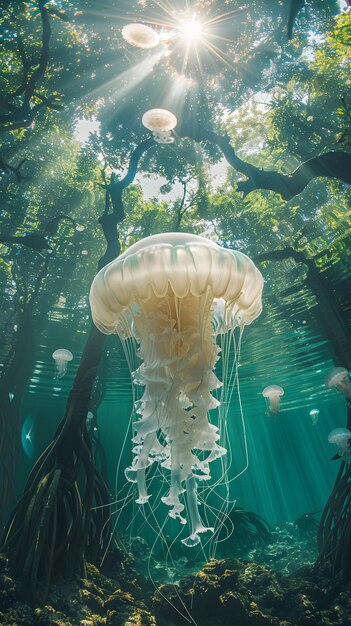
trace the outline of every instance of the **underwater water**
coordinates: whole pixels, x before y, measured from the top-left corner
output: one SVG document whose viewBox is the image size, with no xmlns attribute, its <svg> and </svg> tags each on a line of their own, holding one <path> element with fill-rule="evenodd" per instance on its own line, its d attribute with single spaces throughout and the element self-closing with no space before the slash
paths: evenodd
<svg viewBox="0 0 351 626">
<path fill-rule="evenodd" d="M 228 435 L 232 458 L 228 474 L 230 492 L 221 492 L 232 502 L 215 544 L 207 534 L 196 548 L 186 548 L 180 541 L 188 532 L 182 530 L 178 521 L 167 517 L 168 508 L 160 500 L 163 479 L 153 477 L 148 488 L 151 500 L 143 506 L 135 504 L 136 495 L 124 476 L 124 468 L 131 464 L 132 433 L 130 418 L 133 407 L 131 377 L 120 340 L 112 335 L 107 340 L 107 385 L 103 400 L 98 410 L 97 428 L 105 456 L 106 469 L 112 503 L 111 522 L 120 546 L 131 555 L 134 570 L 144 583 L 139 581 L 144 594 L 151 593 L 161 585 L 180 584 L 184 598 L 161 592 L 159 623 L 186 624 L 189 619 L 199 625 L 199 610 L 192 611 L 185 583 L 178 582 L 193 574 L 195 587 L 199 570 L 211 579 L 213 563 L 222 563 L 221 559 L 243 559 L 269 569 L 253 573 L 244 571 L 243 576 L 268 576 L 267 571 L 283 575 L 292 575 L 303 566 L 313 564 L 317 555 L 316 537 L 319 518 L 333 486 L 341 462 L 330 460 L 336 452 L 328 441 L 329 431 L 346 425 L 346 404 L 342 395 L 325 387 L 324 378 L 333 365 L 327 341 L 315 322 L 312 328 L 304 322 L 304 312 L 300 311 L 287 322 L 289 308 L 275 307 L 274 300 L 265 306 L 270 296 L 270 288 L 263 294 L 263 313 L 255 323 L 245 329 L 239 367 L 239 384 L 234 387 L 227 415 Z M 21 459 L 16 474 L 17 490 L 21 493 L 31 467 L 51 440 L 62 418 L 67 397 L 77 370 L 85 334 L 78 335 L 70 309 L 61 303 L 51 313 L 49 323 L 34 356 L 33 372 L 21 405 L 22 443 Z M 267 535 L 255 532 L 250 535 L 240 520 L 231 514 L 231 506 L 260 516 L 266 523 Z M 51 355 L 57 345 L 68 346 L 74 356 L 63 378 L 55 378 L 55 365 Z M 268 384 L 278 384 L 284 389 L 279 412 L 271 415 L 262 392 Z M 106 553 L 102 567 L 115 574 L 118 567 Z M 214 461 L 211 474 L 214 482 L 220 475 L 219 461 Z M 247 444 L 248 466 L 239 477 L 230 481 L 246 467 L 245 440 Z M 272 586 L 284 584 L 269 578 L 264 585 Z M 209 497 L 206 503 L 218 507 L 218 499 Z M 318 408 L 318 419 L 313 421 L 310 411 Z M 221 367 L 218 363 L 217 374 L 221 378 Z M 216 617 L 208 623 L 217 624 Z M 205 514 L 202 504 L 199 513 Z M 71 610 L 67 603 L 66 614 Z"/>
<path fill-rule="evenodd" d="M 302 323 L 293 328 L 295 319 L 290 322 L 291 329 L 287 329 L 283 312 L 281 321 L 273 311 L 274 325 L 265 311 L 265 300 L 270 296 L 265 292 L 263 298 L 263 312 L 261 318 L 245 330 L 239 368 L 239 388 L 235 385 L 227 416 L 228 434 L 232 457 L 229 479 L 242 471 L 245 466 L 245 437 L 248 451 L 248 467 L 230 486 L 230 500 L 240 507 L 258 514 L 271 525 L 291 523 L 305 514 L 313 514 L 317 521 L 333 486 L 340 461 L 330 461 L 336 450 L 328 441 L 329 431 L 346 425 L 346 405 L 342 395 L 325 387 L 324 378 L 333 365 L 326 340 L 313 329 Z M 18 474 L 19 485 L 23 484 L 32 463 L 49 443 L 62 417 L 66 400 L 78 363 L 81 346 L 69 324 L 58 334 L 57 323 L 50 322 L 45 337 L 47 344 L 39 347 L 33 375 L 24 398 L 22 411 L 25 434 L 30 431 L 30 441 L 24 440 L 21 465 Z M 115 337 L 108 337 L 108 377 L 106 394 L 98 412 L 99 437 L 105 452 L 112 502 L 116 493 L 125 494 L 130 484 L 125 480 L 124 470 L 131 462 L 132 435 L 130 418 L 133 407 L 131 377 L 119 339 Z M 167 507 L 158 502 L 160 484 L 155 480 L 150 489 L 150 502 L 142 507 L 132 502 L 124 509 L 124 502 L 119 502 L 112 516 L 112 522 L 118 519 L 117 529 L 124 535 L 128 544 L 135 537 L 141 537 L 154 545 L 158 530 L 167 518 Z M 54 365 L 51 358 L 52 348 L 59 343 L 69 345 L 75 356 L 65 377 L 59 380 L 54 378 Z M 279 384 L 284 390 L 279 414 L 270 414 L 262 390 L 270 383 Z M 173 539 L 178 535 L 179 525 L 171 519 L 162 532 Z M 316 424 L 309 413 L 314 409 L 320 410 Z M 157 525 L 153 517 L 154 499 L 157 503 Z M 239 397 L 246 431 L 244 439 Z M 144 516 L 140 511 L 147 512 L 149 522 L 145 523 Z M 213 470 L 216 475 L 216 466 L 214 461 Z M 158 555 L 162 552 L 158 545 Z M 62 306 L 59 313 L 64 314 Z"/>
</svg>

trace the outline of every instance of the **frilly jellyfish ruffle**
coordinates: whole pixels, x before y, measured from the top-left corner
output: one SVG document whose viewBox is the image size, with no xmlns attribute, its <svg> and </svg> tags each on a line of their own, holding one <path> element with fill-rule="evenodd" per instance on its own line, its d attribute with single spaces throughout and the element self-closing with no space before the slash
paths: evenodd
<svg viewBox="0 0 351 626">
<path fill-rule="evenodd" d="M 122 30 L 122 35 L 125 40 L 130 44 L 136 47 L 147 49 L 155 48 L 160 42 L 160 38 L 157 32 L 152 28 L 144 24 L 138 23 L 131 23 L 124 26 Z"/>
<path fill-rule="evenodd" d="M 351 431 L 346 428 L 336 428 L 329 433 L 328 438 L 329 443 L 333 444 L 337 446 L 339 455 L 345 462 L 350 463 L 351 461 L 351 446 L 350 448 Z"/>
<path fill-rule="evenodd" d="M 325 385 L 329 388 L 334 388 L 341 392 L 347 399 L 351 399 L 351 384 L 350 375 L 347 369 L 342 367 L 335 367 L 330 370 L 327 374 L 325 378 Z"/>
<path fill-rule="evenodd" d="M 152 109 L 145 112 L 142 117 L 142 123 L 147 129 L 152 131 L 154 140 L 158 143 L 165 144 L 174 142 L 174 139 L 171 134 L 172 130 L 174 130 L 177 124 L 177 117 L 169 110 L 158 108 Z"/>
<path fill-rule="evenodd" d="M 265 388 L 262 392 L 263 397 L 267 398 L 268 404 L 268 409 L 271 414 L 275 414 L 279 413 L 281 406 L 281 401 L 280 399 L 283 394 L 284 396 L 284 389 L 277 385 L 270 385 Z"/>
<path fill-rule="evenodd" d="M 73 355 L 69 350 L 65 349 L 58 349 L 53 352 L 52 357 L 55 361 L 55 378 L 58 379 L 62 378 L 65 374 L 67 370 L 67 366 L 68 362 L 72 361 Z"/>
<path fill-rule="evenodd" d="M 225 389 L 213 371 L 221 350 L 216 341 L 228 333 L 233 337 L 234 327 L 248 325 L 261 313 L 262 276 L 251 260 L 240 252 L 221 248 L 216 244 L 201 237 L 183 233 L 168 233 L 148 237 L 135 244 L 96 275 L 91 288 L 90 301 L 94 323 L 104 333 L 119 333 L 132 374 L 136 412 L 140 417 L 133 422 L 133 463 L 124 471 L 128 481 L 136 483 L 138 492 L 137 504 L 145 504 L 149 499 L 146 482 L 146 470 L 156 463 L 166 475 L 170 472 L 169 492 L 160 499 L 170 508 L 169 515 L 184 524 L 189 520 L 184 516 L 185 500 L 190 524 L 190 536 L 182 542 L 192 547 L 200 542 L 199 534 L 214 529 L 203 524 L 199 514 L 197 488 L 198 482 L 210 480 L 210 464 L 227 453 L 221 444 L 225 436 L 209 419 L 209 411 L 220 407 L 221 402 L 210 393 L 221 388 L 220 398 L 227 398 Z M 223 353 L 222 376 L 228 366 L 228 353 Z M 222 344 L 228 346 L 228 340 L 223 340 Z"/>
</svg>

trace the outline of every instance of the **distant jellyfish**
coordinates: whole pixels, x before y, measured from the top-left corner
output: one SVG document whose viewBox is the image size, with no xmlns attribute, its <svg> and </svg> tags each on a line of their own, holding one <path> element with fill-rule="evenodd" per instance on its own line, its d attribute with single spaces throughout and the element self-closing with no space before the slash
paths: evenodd
<svg viewBox="0 0 351 626">
<path fill-rule="evenodd" d="M 87 412 L 86 422 L 86 426 L 88 430 L 90 430 L 92 423 L 92 422 L 94 418 L 94 413 L 90 411 Z"/>
<path fill-rule="evenodd" d="M 55 361 L 55 378 L 58 379 L 62 378 L 65 374 L 67 370 L 67 364 L 73 359 L 73 355 L 69 350 L 65 349 L 58 349 L 53 352 L 52 357 Z"/>
<path fill-rule="evenodd" d="M 336 428 L 329 433 L 328 438 L 329 443 L 333 444 L 337 446 L 339 456 L 341 457 L 344 462 L 351 463 L 351 446 L 350 448 L 351 440 L 351 431 L 346 428 Z"/>
<path fill-rule="evenodd" d="M 281 401 L 280 399 L 284 392 L 283 388 L 277 385 L 270 385 L 265 388 L 262 393 L 263 397 L 267 399 L 269 414 L 275 414 L 279 413 L 281 406 Z"/>
<path fill-rule="evenodd" d="M 199 545 L 201 533 L 215 530 L 209 519 L 214 513 L 206 504 L 204 493 L 206 482 L 211 480 L 210 465 L 218 458 L 223 482 L 228 478 L 228 467 L 225 463 L 227 427 L 225 423 L 237 370 L 236 348 L 239 348 L 244 327 L 257 318 L 261 311 L 262 276 L 249 257 L 237 251 L 225 249 L 202 237 L 186 233 L 167 233 L 147 237 L 132 246 L 98 273 L 93 282 L 90 293 L 90 302 L 94 324 L 105 334 L 117 333 L 122 341 L 133 379 L 134 410 L 132 463 L 125 471 L 126 480 L 135 484 L 138 494 L 136 503 L 145 506 L 150 497 L 148 490 L 149 468 L 154 465 L 168 483 L 167 492 L 154 503 L 157 508 L 160 499 L 169 509 L 169 516 L 190 527 L 188 535 L 182 542 L 189 547 Z M 223 384 L 218 379 L 214 370 L 221 352 Z M 214 409 L 218 409 L 218 427 L 213 423 Z M 202 522 L 199 508 L 203 503 L 206 514 Z M 219 522 L 225 518 L 224 512 L 216 510 Z M 216 483 L 207 488 L 211 493 L 220 481 L 217 477 Z M 238 346 L 234 337 L 235 328 L 239 331 Z M 228 504 L 227 498 L 223 498 L 223 511 Z"/>
<path fill-rule="evenodd" d="M 351 400 L 351 385 L 350 374 L 346 368 L 340 367 L 335 367 L 330 370 L 327 374 L 325 378 L 325 385 L 329 388 L 334 388 L 341 392 L 347 399 Z"/>
<path fill-rule="evenodd" d="M 139 48 L 150 49 L 155 47 L 159 44 L 160 40 L 159 34 L 152 28 L 144 24 L 138 23 L 131 23 L 124 26 L 122 30 L 122 37 L 130 44 L 134 46 Z"/>
<path fill-rule="evenodd" d="M 311 409 L 309 414 L 311 418 L 312 424 L 314 426 L 316 426 L 318 422 L 320 413 L 319 409 Z"/>
<path fill-rule="evenodd" d="M 154 140 L 158 143 L 165 144 L 174 143 L 174 138 L 171 134 L 177 124 L 177 117 L 170 111 L 165 109 L 157 108 L 155 109 L 151 109 L 145 112 L 142 117 L 142 123 L 147 129 L 152 131 Z"/>
<path fill-rule="evenodd" d="M 87 256 L 89 254 L 88 250 L 84 249 L 81 251 L 81 253 L 83 256 Z"/>
<path fill-rule="evenodd" d="M 81 224 L 77 223 L 75 227 L 75 230 L 78 232 L 83 232 L 85 230 L 85 226 Z"/>
</svg>

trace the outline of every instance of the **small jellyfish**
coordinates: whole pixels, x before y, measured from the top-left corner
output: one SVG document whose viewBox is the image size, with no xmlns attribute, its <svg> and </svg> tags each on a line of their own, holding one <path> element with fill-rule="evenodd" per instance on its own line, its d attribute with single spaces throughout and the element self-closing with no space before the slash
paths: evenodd
<svg viewBox="0 0 351 626">
<path fill-rule="evenodd" d="M 342 460 L 348 463 L 351 463 L 351 446 L 350 448 L 351 431 L 346 428 L 336 428 L 329 433 L 328 438 L 329 443 L 336 445 L 338 450 L 338 453 Z"/>
<path fill-rule="evenodd" d="M 131 23 L 124 26 L 122 30 L 122 37 L 130 44 L 136 47 L 147 49 L 150 49 L 155 47 L 159 44 L 160 38 L 158 33 L 152 28 L 144 24 L 138 23 Z"/>
<path fill-rule="evenodd" d="M 171 134 L 177 124 L 177 117 L 172 112 L 165 109 L 156 108 L 146 111 L 142 117 L 142 123 L 145 128 L 152 131 L 154 140 L 158 143 L 165 144 L 174 142 L 174 138 Z"/>
<path fill-rule="evenodd" d="M 87 256 L 89 254 L 88 250 L 84 249 L 81 251 L 81 253 L 83 256 Z"/>
<path fill-rule="evenodd" d="M 76 223 L 75 230 L 78 232 L 83 232 L 85 230 L 85 226 L 81 224 Z"/>
<path fill-rule="evenodd" d="M 311 418 L 312 424 L 314 426 L 316 426 L 318 422 L 320 413 L 319 409 L 312 409 L 309 414 Z"/>
<path fill-rule="evenodd" d="M 65 374 L 67 370 L 67 363 L 73 359 L 73 355 L 69 350 L 65 349 L 58 349 L 53 352 L 52 356 L 55 361 L 55 378 L 58 379 L 62 378 Z"/>
<path fill-rule="evenodd" d="M 283 388 L 277 385 L 270 385 L 264 389 L 262 393 L 263 397 L 267 398 L 268 404 L 268 410 L 270 414 L 276 414 L 280 412 L 281 405 L 280 397 L 285 394 Z"/>
<path fill-rule="evenodd" d="M 92 422 L 94 418 L 94 413 L 90 411 L 87 412 L 86 422 L 86 426 L 88 430 L 90 430 L 92 423 Z"/>
<path fill-rule="evenodd" d="M 347 399 L 351 400 L 351 384 L 350 375 L 347 369 L 342 367 L 335 367 L 330 370 L 327 374 L 325 378 L 325 385 L 329 388 L 334 388 L 341 392 Z"/>
</svg>

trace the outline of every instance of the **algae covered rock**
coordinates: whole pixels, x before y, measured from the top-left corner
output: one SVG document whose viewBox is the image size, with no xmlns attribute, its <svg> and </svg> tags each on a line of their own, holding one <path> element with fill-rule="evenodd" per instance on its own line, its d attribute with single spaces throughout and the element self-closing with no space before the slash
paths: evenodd
<svg viewBox="0 0 351 626">
<path fill-rule="evenodd" d="M 55 609 L 51 605 L 47 605 L 41 608 L 37 608 L 35 611 L 35 624 L 38 624 L 38 626 L 75 626 L 66 615 Z"/>
<path fill-rule="evenodd" d="M 131 593 L 117 589 L 112 595 L 108 597 L 104 604 L 104 609 L 106 612 L 106 622 L 107 626 L 157 626 L 155 619 L 142 603 L 134 598 Z"/>
<path fill-rule="evenodd" d="M 255 592 L 259 594 L 255 585 L 267 596 L 281 601 L 283 597 L 276 575 L 259 564 L 246 563 L 237 559 L 219 560 L 212 559 L 196 574 L 182 579 L 178 585 L 164 585 L 154 594 L 153 601 L 154 610 L 162 626 L 167 623 L 167 616 L 171 615 L 175 625 L 186 624 L 186 611 L 190 612 L 194 620 L 203 626 L 213 626 L 217 624 L 224 626 L 231 626 L 236 623 L 242 626 L 280 626 L 280 620 L 272 615 L 270 609 L 255 602 Z M 172 611 L 171 604 L 185 617 L 174 616 L 176 611 Z M 290 626 L 290 622 L 286 622 L 286 626 Z"/>
</svg>

